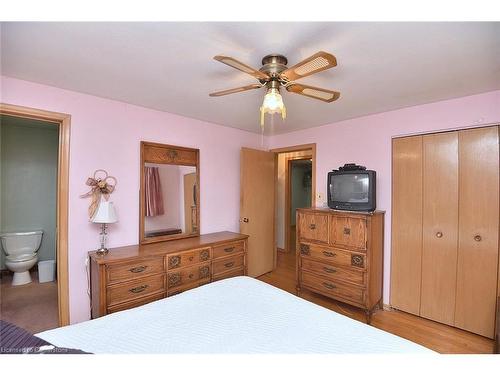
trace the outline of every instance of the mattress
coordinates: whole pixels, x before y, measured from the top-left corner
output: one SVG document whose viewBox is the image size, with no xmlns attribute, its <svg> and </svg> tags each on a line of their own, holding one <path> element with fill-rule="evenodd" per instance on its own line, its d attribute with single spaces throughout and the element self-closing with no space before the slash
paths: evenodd
<svg viewBox="0 0 500 375">
<path fill-rule="evenodd" d="M 286 354 L 349 353 L 433 353 L 432 351 L 412 342 L 334 312 L 255 279 L 242 276 L 223 280 L 202 286 L 171 297 L 128 310 L 115 313 L 89 321 L 42 332 L 35 335 L 57 346 L 75 348 L 94 353 L 188 353 L 192 354 L 261 353 Z"/>
</svg>

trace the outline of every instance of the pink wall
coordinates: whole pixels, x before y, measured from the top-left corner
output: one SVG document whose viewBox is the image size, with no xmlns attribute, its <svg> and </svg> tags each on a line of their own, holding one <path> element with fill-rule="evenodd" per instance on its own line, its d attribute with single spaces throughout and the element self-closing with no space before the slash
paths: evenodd
<svg viewBox="0 0 500 375">
<path fill-rule="evenodd" d="M 71 114 L 70 189 L 69 256 L 70 282 L 70 314 L 72 323 L 87 320 L 89 316 L 89 301 L 86 294 L 87 286 L 84 263 L 87 251 L 98 246 L 98 228 L 87 221 L 88 200 L 78 198 L 86 191 L 85 180 L 96 169 L 106 169 L 119 180 L 112 197 L 119 215 L 119 223 L 110 226 L 109 247 L 138 243 L 139 140 L 145 140 L 199 148 L 201 157 L 201 233 L 223 230 L 238 231 L 239 205 L 239 151 L 242 146 L 261 148 L 261 136 L 259 135 L 132 105 L 1 76 L 1 102 Z M 395 136 L 475 126 L 500 122 L 500 90 L 488 93 L 402 109 L 281 135 L 267 137 L 264 141 L 269 148 L 274 148 L 307 143 L 317 143 L 317 187 L 324 197 L 327 172 L 346 162 L 355 162 L 376 170 L 378 179 L 377 194 L 378 208 L 386 211 L 385 243 L 384 302 L 389 303 L 390 262 L 391 138 Z"/>
<path fill-rule="evenodd" d="M 487 93 L 407 108 L 363 117 L 291 133 L 270 137 L 269 142 L 270 149 L 298 144 L 317 143 L 317 189 L 326 198 L 326 178 L 327 172 L 348 162 L 357 163 L 377 171 L 377 208 L 386 211 L 385 229 L 384 270 L 384 302 L 389 303 L 391 218 L 391 139 L 396 136 L 476 126 L 495 123 L 500 123 L 500 90 Z"/>
<path fill-rule="evenodd" d="M 119 222 L 110 226 L 109 247 L 138 243 L 139 179 L 139 142 L 143 140 L 199 148 L 201 169 L 201 233 L 225 230 L 237 231 L 239 227 L 239 153 L 242 146 L 260 148 L 261 137 L 255 134 L 162 112 L 101 98 L 1 76 L 1 102 L 71 114 L 69 238 L 69 264 L 70 318 L 72 323 L 89 319 L 89 301 L 87 297 L 87 284 L 84 264 L 87 252 L 98 247 L 98 227 L 88 222 L 87 213 L 89 199 L 82 199 L 78 196 L 87 191 L 85 180 L 97 169 L 105 169 L 119 180 L 111 199 L 116 205 Z"/>
</svg>

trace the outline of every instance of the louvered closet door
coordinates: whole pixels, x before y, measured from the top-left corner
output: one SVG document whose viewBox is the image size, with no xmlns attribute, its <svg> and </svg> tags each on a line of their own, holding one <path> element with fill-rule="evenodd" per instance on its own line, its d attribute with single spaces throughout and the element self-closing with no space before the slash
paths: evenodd
<svg viewBox="0 0 500 375">
<path fill-rule="evenodd" d="M 393 139 L 392 189 L 392 241 L 391 264 L 391 307 L 418 315 L 420 308 L 422 247 L 422 164 L 423 160 L 422 149 L 422 136 Z"/>
<path fill-rule="evenodd" d="M 459 174 L 460 178 L 458 263 L 457 272 L 457 283 L 455 325 L 460 328 L 493 338 L 494 332 L 497 280 L 499 215 L 499 157 L 498 126 L 494 127 L 459 131 Z"/>
<path fill-rule="evenodd" d="M 423 153 L 424 157 L 423 166 L 423 231 L 421 296 L 420 315 L 433 320 L 452 325 L 454 324 L 457 258 L 458 226 L 458 132 L 450 132 L 423 136 Z"/>
</svg>

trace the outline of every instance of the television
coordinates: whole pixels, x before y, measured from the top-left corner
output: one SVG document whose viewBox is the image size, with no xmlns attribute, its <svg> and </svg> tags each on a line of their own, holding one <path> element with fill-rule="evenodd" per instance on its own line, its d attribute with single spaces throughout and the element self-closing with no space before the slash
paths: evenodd
<svg viewBox="0 0 500 375">
<path fill-rule="evenodd" d="M 360 169 L 345 169 L 345 167 L 338 170 L 334 170 L 328 173 L 327 189 L 328 201 L 328 206 L 333 209 L 355 211 L 374 211 L 376 208 L 376 172 L 372 170 Z M 356 168 L 365 168 L 358 166 Z"/>
</svg>

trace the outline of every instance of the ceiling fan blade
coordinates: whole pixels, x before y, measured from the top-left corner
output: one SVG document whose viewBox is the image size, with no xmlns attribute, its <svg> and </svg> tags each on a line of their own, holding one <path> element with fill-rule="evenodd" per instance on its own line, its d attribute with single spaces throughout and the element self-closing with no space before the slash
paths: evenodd
<svg viewBox="0 0 500 375">
<path fill-rule="evenodd" d="M 214 56 L 214 59 L 232 67 L 253 76 L 260 80 L 265 80 L 270 79 L 268 75 L 245 64 L 231 57 L 220 55 L 216 55 L 218 56 Z"/>
<path fill-rule="evenodd" d="M 258 84 L 253 84 L 245 86 L 242 87 L 224 90 L 216 92 L 210 93 L 209 96 L 214 97 L 226 95 L 254 89 L 257 89 L 263 87 L 262 85 Z"/>
<path fill-rule="evenodd" d="M 281 77 L 288 79 L 288 81 L 293 81 L 312 74 L 337 66 L 336 58 L 332 55 L 323 51 L 321 51 L 287 69 L 281 73 Z"/>
<path fill-rule="evenodd" d="M 298 94 L 306 96 L 326 102 L 332 102 L 336 100 L 340 97 L 340 93 L 336 91 L 305 85 L 299 84 L 292 84 L 286 87 L 287 91 Z"/>
</svg>

